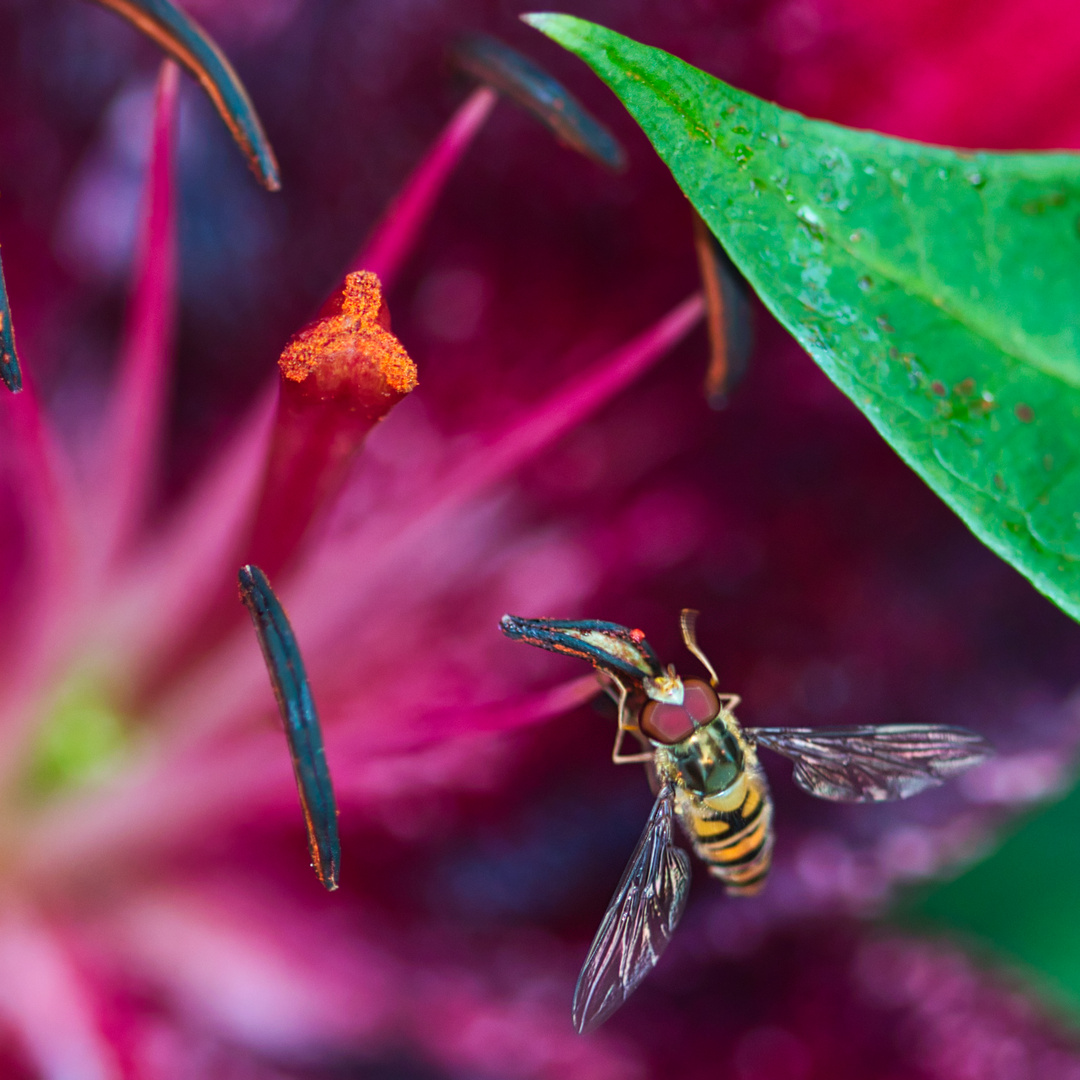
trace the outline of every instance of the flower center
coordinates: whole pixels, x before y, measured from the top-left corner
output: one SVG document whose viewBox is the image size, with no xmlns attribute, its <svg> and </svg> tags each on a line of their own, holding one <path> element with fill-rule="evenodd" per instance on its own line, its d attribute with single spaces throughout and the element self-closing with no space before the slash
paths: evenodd
<svg viewBox="0 0 1080 1080">
<path fill-rule="evenodd" d="M 80 681 L 62 690 L 46 720 L 38 729 L 38 737 L 31 751 L 27 776 L 29 792 L 35 799 L 47 798 L 67 789 L 102 780 L 114 772 L 130 742 L 130 731 L 118 710 L 110 703 L 99 687 Z"/>
</svg>

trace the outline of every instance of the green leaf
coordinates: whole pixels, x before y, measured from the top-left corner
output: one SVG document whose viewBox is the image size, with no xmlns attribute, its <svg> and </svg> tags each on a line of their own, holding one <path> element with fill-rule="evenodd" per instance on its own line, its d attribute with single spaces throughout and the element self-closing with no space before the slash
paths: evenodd
<svg viewBox="0 0 1080 1080">
<path fill-rule="evenodd" d="M 901 908 L 901 919 L 924 929 L 927 921 L 963 931 L 994 945 L 997 950 L 1037 970 L 1051 982 L 1048 988 L 1075 1010 L 1080 1004 L 1080 921 L 1075 913 L 1080 892 L 1080 861 L 1076 857 L 1075 838 L 1080 830 L 1080 788 L 1075 788 L 1064 800 L 1038 812 L 1009 837 L 994 854 L 955 880 L 935 888 Z"/>
<path fill-rule="evenodd" d="M 1080 162 L 1076 155 L 966 153 L 912 143 L 811 120 L 744 93 L 659 50 L 568 15 L 526 15 L 527 21 L 584 59 L 614 91 L 644 130 L 675 178 L 767 306 L 900 454 L 983 540 L 1072 616 L 1080 617 Z"/>
</svg>

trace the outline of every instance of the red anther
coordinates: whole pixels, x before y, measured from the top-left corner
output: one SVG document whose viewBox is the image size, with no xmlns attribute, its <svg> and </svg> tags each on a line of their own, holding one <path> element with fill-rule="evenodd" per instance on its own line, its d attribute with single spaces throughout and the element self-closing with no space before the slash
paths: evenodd
<svg viewBox="0 0 1080 1080">
<path fill-rule="evenodd" d="M 417 385 L 416 367 L 390 329 L 389 311 L 382 296 L 379 278 L 373 272 L 361 271 L 347 275 L 340 291 L 332 297 L 317 320 L 292 338 L 278 361 L 283 380 L 283 392 L 302 390 L 305 400 L 326 401 L 336 398 L 344 407 L 373 419 L 381 418 L 392 405 Z"/>
<path fill-rule="evenodd" d="M 417 383 L 416 367 L 393 333 L 377 275 L 364 271 L 350 274 L 317 320 L 290 340 L 280 357 L 281 387 L 278 412 L 261 503 L 257 513 L 249 556 L 269 574 L 277 572 L 295 551 L 314 516 L 338 494 L 354 455 L 369 432 Z"/>
</svg>

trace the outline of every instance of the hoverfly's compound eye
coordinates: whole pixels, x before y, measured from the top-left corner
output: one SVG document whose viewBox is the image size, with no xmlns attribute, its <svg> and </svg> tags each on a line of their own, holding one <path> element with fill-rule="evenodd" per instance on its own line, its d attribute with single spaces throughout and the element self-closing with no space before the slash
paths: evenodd
<svg viewBox="0 0 1080 1080">
<path fill-rule="evenodd" d="M 673 745 L 687 739 L 696 728 L 711 722 L 719 713 L 719 701 L 715 692 L 710 685 L 699 679 L 686 679 L 684 683 L 684 698 L 682 706 L 652 700 L 647 703 L 642 711 L 639 723 L 641 731 L 652 741 L 666 745 Z"/>
<path fill-rule="evenodd" d="M 719 700 L 715 691 L 709 684 L 699 679 L 686 679 L 684 683 L 684 702 L 683 706 L 697 727 L 709 723 L 719 714 L 720 706 Z"/>
</svg>

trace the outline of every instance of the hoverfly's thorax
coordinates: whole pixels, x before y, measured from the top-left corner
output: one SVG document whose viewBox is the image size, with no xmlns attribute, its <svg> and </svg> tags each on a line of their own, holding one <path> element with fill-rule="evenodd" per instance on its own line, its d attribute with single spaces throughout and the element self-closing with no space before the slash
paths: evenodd
<svg viewBox="0 0 1080 1080">
<path fill-rule="evenodd" d="M 736 782 L 745 769 L 745 758 L 738 739 L 722 717 L 717 717 L 713 722 L 697 729 L 687 738 L 673 745 L 661 745 L 657 747 L 656 756 L 657 765 L 661 774 L 669 777 L 681 786 L 702 797 L 720 794 Z"/>
</svg>

